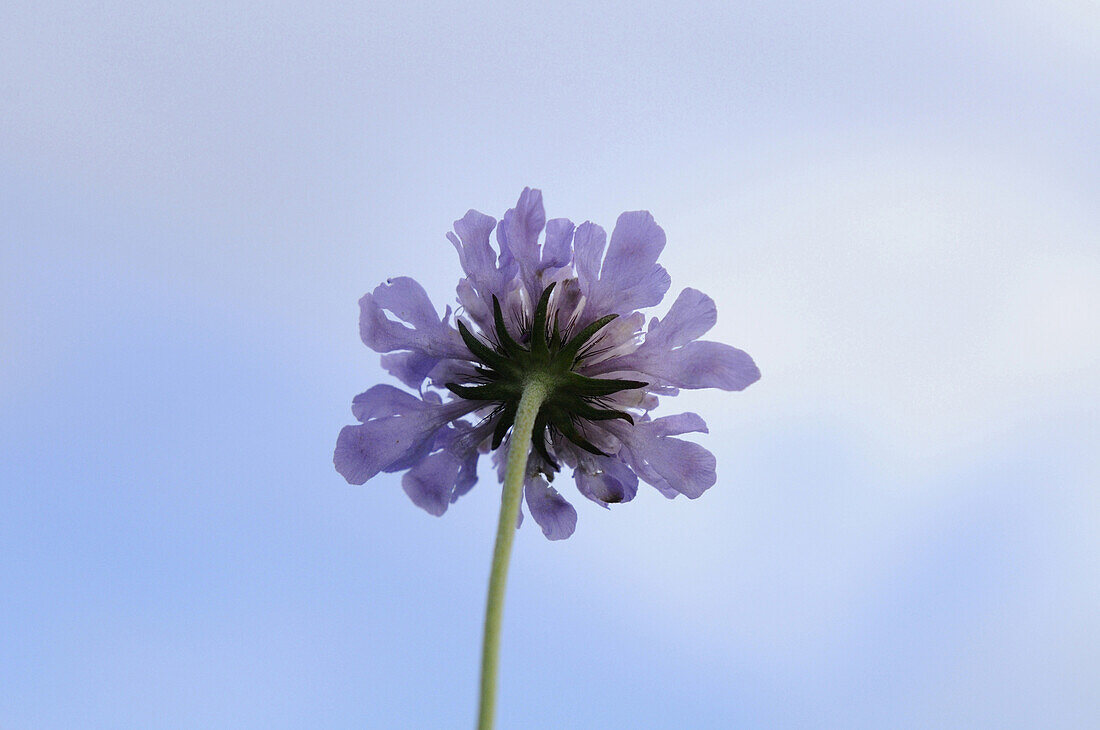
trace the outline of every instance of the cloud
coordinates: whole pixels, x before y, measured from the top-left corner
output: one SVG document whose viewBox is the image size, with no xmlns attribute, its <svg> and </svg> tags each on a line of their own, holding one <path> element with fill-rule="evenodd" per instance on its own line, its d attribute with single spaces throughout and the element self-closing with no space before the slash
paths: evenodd
<svg viewBox="0 0 1100 730">
<path fill-rule="evenodd" d="M 697 249 L 682 255 L 677 278 L 716 293 L 720 311 L 716 338 L 733 342 L 755 355 L 765 376 L 753 396 L 764 390 L 788 410 L 829 407 L 871 427 L 895 449 L 929 457 L 996 436 L 1008 422 L 1028 418 L 1033 411 L 1078 407 L 1082 397 L 1096 403 L 1100 343 L 1088 334 L 1096 322 L 1100 295 L 1100 222 L 1056 184 L 1008 157 L 969 156 L 934 145 L 922 148 L 838 149 L 774 172 L 769 184 L 723 191 L 675 225 L 670 237 L 700 242 Z"/>
</svg>

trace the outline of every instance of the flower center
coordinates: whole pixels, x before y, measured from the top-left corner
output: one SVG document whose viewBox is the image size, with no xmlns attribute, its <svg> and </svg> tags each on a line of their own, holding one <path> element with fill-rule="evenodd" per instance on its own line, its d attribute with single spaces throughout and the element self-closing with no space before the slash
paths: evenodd
<svg viewBox="0 0 1100 730">
<path fill-rule="evenodd" d="M 447 383 L 448 390 L 462 398 L 497 405 L 488 418 L 498 418 L 492 440 L 492 449 L 498 448 L 514 422 L 519 401 L 525 386 L 531 379 L 539 379 L 547 385 L 548 394 L 536 418 L 532 440 L 535 449 L 556 472 L 560 467 L 547 451 L 547 437 L 556 432 L 580 448 L 597 455 L 607 456 L 582 434 L 583 422 L 621 419 L 633 424 L 631 414 L 614 408 L 607 398 L 621 391 L 645 387 L 649 384 L 641 381 L 585 377 L 576 370 L 591 353 L 593 338 L 618 315 L 610 314 L 593 322 L 571 337 L 560 331 L 556 312 L 548 318 L 549 300 L 556 283 L 551 283 L 541 293 L 524 347 L 508 332 L 498 298 L 493 296 L 495 342 L 486 343 L 475 335 L 460 321 L 456 323 L 463 340 L 478 362 L 476 385 Z"/>
</svg>

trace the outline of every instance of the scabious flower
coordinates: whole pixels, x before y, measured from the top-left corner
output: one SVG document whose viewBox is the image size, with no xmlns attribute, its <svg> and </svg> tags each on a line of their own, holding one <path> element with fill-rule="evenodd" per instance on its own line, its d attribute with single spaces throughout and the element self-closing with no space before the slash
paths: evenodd
<svg viewBox="0 0 1100 730">
<path fill-rule="evenodd" d="M 360 299 L 360 334 L 365 345 L 382 354 L 382 367 L 418 394 L 380 384 L 353 398 L 352 413 L 361 422 L 341 429 L 334 454 L 335 469 L 350 483 L 361 484 L 381 472 L 403 472 L 402 487 L 415 504 L 436 516 L 476 484 L 479 456 L 491 452 L 498 475 L 502 475 L 517 405 L 526 380 L 534 375 L 553 385 L 536 418 L 524 488 L 527 508 L 548 539 L 564 539 L 574 532 L 577 512 L 550 483 L 565 466 L 572 470 L 578 492 L 601 506 L 632 500 L 642 479 L 667 497 L 697 498 L 716 482 L 715 457 L 700 445 L 674 437 L 708 430 L 701 416 L 691 413 L 651 418 L 660 397 L 677 395 L 679 388 L 741 390 L 760 378 L 759 370 L 747 353 L 722 343 L 699 340 L 717 321 L 714 300 L 696 289 L 683 289 L 664 318 L 646 320 L 639 310 L 659 304 L 670 286 L 670 275 L 656 262 L 665 244 L 665 234 L 646 210 L 621 214 L 608 243 L 605 231 L 589 221 L 578 226 L 563 218 L 546 221 L 540 191 L 527 188 L 500 222 L 471 209 L 447 236 L 457 251 L 465 276 L 456 287 L 460 312 L 453 320 L 450 306 L 441 318 L 423 288 L 410 277 L 392 278 Z M 489 242 L 495 227 L 499 254 Z"/>
</svg>

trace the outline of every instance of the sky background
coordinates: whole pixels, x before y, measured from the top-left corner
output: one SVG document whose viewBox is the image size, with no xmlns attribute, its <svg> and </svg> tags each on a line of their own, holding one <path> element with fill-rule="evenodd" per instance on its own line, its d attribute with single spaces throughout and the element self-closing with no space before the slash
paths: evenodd
<svg viewBox="0 0 1100 730">
<path fill-rule="evenodd" d="M 606 512 L 563 487 L 580 514 L 575 536 L 552 544 L 528 524 L 517 534 L 505 617 L 500 728 L 1081 728 L 1100 727 L 1100 9 L 1095 2 L 699 3 L 674 12 L 668 3 L 283 3 L 16 3 L 0 5 L 0 728 L 472 728 L 481 627 L 498 496 L 490 475 L 439 519 L 412 506 L 392 474 L 354 488 L 332 470 L 332 449 L 355 394 L 388 378 L 357 337 L 357 298 L 391 275 L 415 276 L 440 308 L 453 302 L 459 266 L 444 233 L 471 207 L 499 218 L 526 184 L 543 189 L 548 216 L 612 225 L 620 210 L 649 209 L 669 237 L 662 261 L 678 289 L 696 286 L 716 299 L 720 321 L 710 336 L 751 352 L 764 377 L 743 393 L 685 393 L 659 412 L 697 411 L 709 421 L 720 481 L 699 500 L 667 500 L 643 485 L 636 500 Z"/>
</svg>

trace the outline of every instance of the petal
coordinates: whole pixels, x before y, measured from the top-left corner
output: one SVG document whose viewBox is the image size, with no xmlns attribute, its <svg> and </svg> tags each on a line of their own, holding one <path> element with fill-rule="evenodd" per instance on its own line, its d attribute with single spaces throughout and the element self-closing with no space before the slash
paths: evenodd
<svg viewBox="0 0 1100 730">
<path fill-rule="evenodd" d="M 649 211 L 634 211 L 621 213 L 612 234 L 600 276 L 610 276 L 620 279 L 624 284 L 629 285 L 641 280 L 656 262 L 666 243 L 664 231 L 656 223 Z"/>
<path fill-rule="evenodd" d="M 408 414 L 423 410 L 426 406 L 420 399 L 404 391 L 389 385 L 379 384 L 354 397 L 352 405 L 352 412 L 355 417 L 362 422 L 383 417 Z"/>
<path fill-rule="evenodd" d="M 593 457 L 592 461 L 599 471 L 590 473 L 584 469 L 574 470 L 574 476 L 580 493 L 606 508 L 609 503 L 618 503 L 630 501 L 637 494 L 638 478 L 628 466 L 616 457 Z"/>
<path fill-rule="evenodd" d="M 493 283 L 486 284 L 480 283 L 476 286 L 472 279 L 461 279 L 456 288 L 457 298 L 464 311 L 464 316 L 474 321 L 480 330 L 485 331 L 492 327 L 492 310 L 490 305 L 493 294 L 500 295 Z M 478 286 L 489 293 L 482 295 L 479 291 Z"/>
<path fill-rule="evenodd" d="M 564 330 L 571 334 L 575 333 L 577 314 L 583 304 L 583 291 L 569 269 L 559 269 L 554 272 L 553 277 L 557 282 L 551 300 L 552 314 Z M 539 283 L 549 283 L 544 276 L 544 281 Z"/>
<path fill-rule="evenodd" d="M 496 274 L 496 254 L 490 244 L 490 234 L 496 224 L 495 219 L 474 210 L 469 210 L 463 218 L 454 222 L 453 228 L 457 236 L 448 233 L 448 238 L 457 249 L 463 270 L 478 281 L 488 281 Z"/>
<path fill-rule="evenodd" d="M 476 483 L 478 478 L 477 473 L 477 465 L 480 454 L 477 449 L 471 449 L 464 459 L 462 459 L 460 468 L 455 481 L 454 490 L 451 499 L 452 502 L 461 496 L 469 492 Z"/>
<path fill-rule="evenodd" d="M 382 308 L 376 301 L 372 293 L 367 293 L 359 300 L 360 310 L 360 335 L 363 342 L 375 352 L 387 352 L 406 348 L 413 345 L 418 346 L 414 341 L 415 333 L 412 329 L 405 326 L 386 317 Z"/>
<path fill-rule="evenodd" d="M 686 413 L 640 423 L 632 427 L 623 424 L 612 426 L 623 442 L 623 449 L 620 454 L 640 477 L 667 496 L 674 496 L 679 493 L 693 499 L 698 497 L 716 482 L 716 460 L 710 452 L 698 444 L 673 438 L 669 434 L 706 430 L 705 423 L 695 414 Z"/>
<path fill-rule="evenodd" d="M 717 316 L 715 303 L 708 295 L 691 288 L 685 288 L 677 298 L 663 320 L 653 318 L 650 323 L 645 340 L 647 346 L 665 350 L 681 346 L 699 338 L 713 327 L 716 322 Z"/>
<path fill-rule="evenodd" d="M 601 271 L 599 284 L 594 291 L 594 298 L 598 303 L 597 310 L 622 314 L 659 303 L 671 284 L 670 276 L 656 261 L 665 245 L 665 234 L 647 211 L 621 213 L 612 235 Z"/>
<path fill-rule="evenodd" d="M 391 386 L 378 385 L 357 396 L 353 402 L 353 413 L 364 423 L 341 429 L 334 455 L 335 468 L 351 483 L 362 484 L 380 471 L 392 472 L 410 468 L 437 447 L 437 437 L 448 437 L 451 431 L 445 425 L 478 408 L 476 403 L 459 399 L 442 403 L 436 394 L 427 393 L 422 401 Z"/>
<path fill-rule="evenodd" d="M 462 463 L 458 458 L 446 451 L 441 451 L 424 458 L 410 469 L 402 478 L 402 488 L 415 504 L 436 517 L 442 515 L 453 500 L 452 496 L 455 489 L 455 485 Z"/>
<path fill-rule="evenodd" d="M 453 423 L 453 429 L 450 433 L 450 438 L 444 448 L 460 460 L 461 465 L 455 481 L 455 487 L 451 499 L 452 503 L 459 497 L 469 492 L 478 479 L 477 472 L 478 461 L 480 456 L 479 447 L 482 442 L 491 435 L 495 424 L 491 422 L 485 422 L 477 426 L 473 426 L 461 421 Z"/>
<path fill-rule="evenodd" d="M 667 485 L 691 499 L 697 498 L 716 482 L 716 459 L 708 450 L 698 444 L 669 437 L 657 439 L 654 446 L 645 452 L 645 460 L 652 469 L 664 479 Z"/>
<path fill-rule="evenodd" d="M 388 281 L 360 299 L 360 332 L 363 342 L 374 351 L 383 353 L 398 350 L 412 350 L 437 358 L 472 359 L 457 331 L 437 315 L 422 287 L 409 277 L 398 277 Z M 387 316 L 386 310 L 413 327 L 408 326 Z"/>
<path fill-rule="evenodd" d="M 577 515 L 575 509 L 542 477 L 537 475 L 526 480 L 524 489 L 526 501 L 532 517 L 540 527 L 544 535 L 551 540 L 567 539 L 575 530 Z"/>
<path fill-rule="evenodd" d="M 655 346 L 647 335 L 647 341 L 634 352 L 623 356 L 587 364 L 585 374 L 589 376 L 635 372 L 642 374 L 631 379 L 651 380 L 649 390 L 655 392 L 664 387 L 695 389 L 704 388 L 717 388 L 730 391 L 742 390 L 761 378 L 761 374 L 753 359 L 746 352 L 722 343 L 698 340 L 670 350 Z"/>
<path fill-rule="evenodd" d="M 513 261 L 518 264 L 533 298 L 539 294 L 531 291 L 539 261 L 538 237 L 546 223 L 541 191 L 525 187 L 515 207 L 506 212 L 497 229 L 497 238 L 501 253 L 501 266 Z"/>
<path fill-rule="evenodd" d="M 445 359 L 438 361 L 428 374 L 431 384 L 440 389 L 444 389 L 447 383 L 453 383 L 464 384 L 481 382 L 473 364 L 462 360 Z"/>
<path fill-rule="evenodd" d="M 648 433 L 658 436 L 678 435 L 693 432 L 709 433 L 709 429 L 700 415 L 690 412 L 666 416 L 641 424 Z"/>
<path fill-rule="evenodd" d="M 418 388 L 428 374 L 440 364 L 440 359 L 427 355 L 422 352 L 402 351 L 382 355 L 380 359 L 382 367 L 389 373 L 411 388 Z M 456 362 L 451 359 L 443 362 Z"/>
<path fill-rule="evenodd" d="M 362 484 L 381 471 L 395 471 L 394 465 L 404 463 L 403 469 L 418 461 L 430 450 L 431 444 L 438 427 L 425 422 L 422 418 L 391 416 L 372 420 L 362 424 L 346 426 L 340 431 L 334 453 L 334 464 L 338 472 L 351 484 Z"/>
<path fill-rule="evenodd" d="M 461 339 L 457 330 L 449 324 L 450 308 L 441 319 L 436 313 L 422 287 L 412 279 L 400 277 L 380 286 L 360 299 L 360 335 L 365 345 L 378 352 L 408 351 L 408 354 L 382 357 L 382 366 L 410 387 L 418 387 L 424 378 L 441 359 L 471 360 L 472 356 Z M 387 311 L 404 321 L 399 321 L 387 315 Z"/>
<path fill-rule="evenodd" d="M 379 306 L 391 312 L 400 319 L 418 328 L 437 326 L 441 321 L 426 292 L 420 284 L 410 277 L 396 277 L 388 280 L 386 284 L 378 286 L 373 292 L 375 300 Z"/>
<path fill-rule="evenodd" d="M 457 291 L 459 301 L 465 310 L 465 314 L 474 320 L 481 329 L 492 328 L 491 299 L 495 295 L 503 299 L 515 275 L 517 266 L 514 261 L 509 261 L 502 255 L 499 261 L 489 242 L 489 236 L 497 221 L 471 209 L 464 218 L 454 222 L 455 234 L 448 234 L 448 238 L 459 253 L 460 261 L 468 277 L 459 281 Z"/>
<path fill-rule="evenodd" d="M 606 233 L 603 228 L 590 222 L 585 222 L 577 228 L 574 237 L 574 261 L 578 277 L 578 281 L 586 295 L 590 295 L 592 288 L 598 280 L 603 251 L 606 244 Z"/>
<path fill-rule="evenodd" d="M 569 264 L 572 254 L 572 242 L 574 230 L 574 224 L 566 218 L 556 218 L 547 222 L 545 241 L 542 251 L 540 269 L 544 271 L 563 267 Z"/>
<path fill-rule="evenodd" d="M 620 447 L 620 441 L 617 435 L 606 428 L 607 421 L 591 421 L 583 419 L 578 419 L 576 427 L 580 434 L 592 445 L 607 454 L 616 454 Z M 614 423 L 623 423 L 621 420 Z"/>
<path fill-rule="evenodd" d="M 639 349 L 636 343 L 636 335 L 645 321 L 645 317 L 639 311 L 627 316 L 619 316 L 607 325 L 581 349 L 582 367 L 587 375 L 591 372 L 606 372 L 602 363 L 613 359 L 625 357 Z M 585 311 L 589 313 L 592 320 L 596 319 L 597 307 L 586 307 Z M 617 366 L 610 369 L 631 369 Z"/>
<path fill-rule="evenodd" d="M 712 387 L 727 390 L 741 390 L 760 378 L 760 372 L 750 356 L 743 351 L 724 344 L 696 340 L 713 326 L 716 320 L 716 309 L 712 299 L 698 290 L 688 288 L 682 291 L 664 319 L 652 318 L 643 343 L 633 352 L 620 356 L 590 363 L 590 375 L 619 371 L 637 371 L 658 381 L 651 384 L 651 390 L 662 387 L 693 388 Z"/>
<path fill-rule="evenodd" d="M 670 352 L 666 357 L 654 359 L 649 368 L 642 371 L 656 376 L 676 387 L 693 389 L 704 388 L 717 388 L 730 391 L 742 390 L 761 378 L 760 371 L 750 356 L 742 350 L 721 343 L 706 341 L 695 341 Z"/>
</svg>

